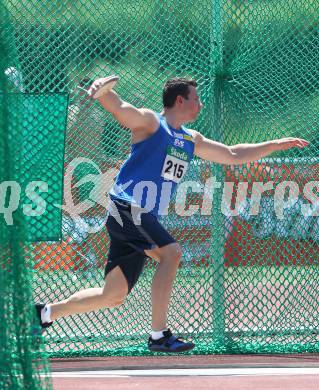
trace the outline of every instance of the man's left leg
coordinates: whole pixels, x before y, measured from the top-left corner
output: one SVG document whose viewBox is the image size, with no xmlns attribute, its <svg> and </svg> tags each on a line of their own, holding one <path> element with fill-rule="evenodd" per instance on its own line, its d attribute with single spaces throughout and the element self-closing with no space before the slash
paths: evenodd
<svg viewBox="0 0 319 390">
<path fill-rule="evenodd" d="M 181 257 L 181 251 L 180 246 L 176 243 L 172 243 L 163 247 L 145 251 L 148 256 L 153 258 L 159 262 L 158 266 L 153 279 L 152 288 L 152 333 L 149 342 L 149 348 L 151 351 L 162 352 L 181 352 L 193 349 L 195 345 L 190 342 L 184 342 L 173 335 L 167 327 L 167 314 L 173 285 L 178 267 Z"/>
</svg>

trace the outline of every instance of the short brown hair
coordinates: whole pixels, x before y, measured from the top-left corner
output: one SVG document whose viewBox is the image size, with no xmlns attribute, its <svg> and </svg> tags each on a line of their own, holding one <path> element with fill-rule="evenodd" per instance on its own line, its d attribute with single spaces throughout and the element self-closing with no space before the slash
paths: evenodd
<svg viewBox="0 0 319 390">
<path fill-rule="evenodd" d="M 189 92 L 189 86 L 197 87 L 197 83 L 196 81 L 192 79 L 180 78 L 173 78 L 168 80 L 167 80 L 164 86 L 163 93 L 163 106 L 169 108 L 173 107 L 175 103 L 177 96 L 181 96 L 186 99 L 188 98 Z"/>
</svg>

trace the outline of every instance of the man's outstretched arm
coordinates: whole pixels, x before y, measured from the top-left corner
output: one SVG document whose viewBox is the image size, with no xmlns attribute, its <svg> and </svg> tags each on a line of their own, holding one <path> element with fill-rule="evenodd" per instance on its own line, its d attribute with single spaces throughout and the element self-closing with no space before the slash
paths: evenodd
<svg viewBox="0 0 319 390">
<path fill-rule="evenodd" d="M 124 127 L 126 127 L 134 131 L 142 130 L 151 133 L 156 131 L 159 125 L 159 121 L 154 111 L 149 109 L 141 108 L 140 109 L 122 100 L 120 96 L 112 90 L 97 99 L 103 107 Z M 96 91 L 103 83 L 105 78 L 95 80 L 88 90 L 88 94 L 92 97 Z"/>
<path fill-rule="evenodd" d="M 305 140 L 297 138 L 285 138 L 254 144 L 240 144 L 232 146 L 228 146 L 208 139 L 196 131 L 192 130 L 193 135 L 195 139 L 195 155 L 203 159 L 213 162 L 230 165 L 240 164 L 255 161 L 267 156 L 274 152 L 279 151 L 287 150 L 294 147 L 303 148 L 307 146 L 309 142 Z"/>
</svg>

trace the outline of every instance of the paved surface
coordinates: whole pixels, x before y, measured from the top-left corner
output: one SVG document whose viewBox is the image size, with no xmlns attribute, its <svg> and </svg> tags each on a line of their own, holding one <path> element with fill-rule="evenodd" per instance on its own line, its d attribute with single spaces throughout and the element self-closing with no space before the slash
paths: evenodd
<svg viewBox="0 0 319 390">
<path fill-rule="evenodd" d="M 319 355 L 278 355 L 272 356 L 268 355 L 238 356 L 216 355 L 214 356 L 172 356 L 94 358 L 80 359 L 61 359 L 52 361 L 52 374 L 54 390 L 97 390 L 101 389 L 116 390 L 159 390 L 164 388 L 168 390 L 178 390 L 178 386 L 184 390 L 206 390 L 210 389 L 227 390 L 308 390 L 317 390 L 319 381 Z"/>
</svg>

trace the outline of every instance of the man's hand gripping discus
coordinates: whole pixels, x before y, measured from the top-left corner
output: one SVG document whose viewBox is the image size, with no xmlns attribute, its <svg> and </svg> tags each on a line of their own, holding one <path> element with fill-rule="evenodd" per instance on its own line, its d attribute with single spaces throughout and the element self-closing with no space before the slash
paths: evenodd
<svg viewBox="0 0 319 390">
<path fill-rule="evenodd" d="M 94 98 L 92 99 L 97 99 L 101 97 L 106 94 L 113 89 L 119 79 L 119 77 L 115 75 L 114 75 L 98 79 L 94 81 L 87 91 L 89 97 Z"/>
</svg>

